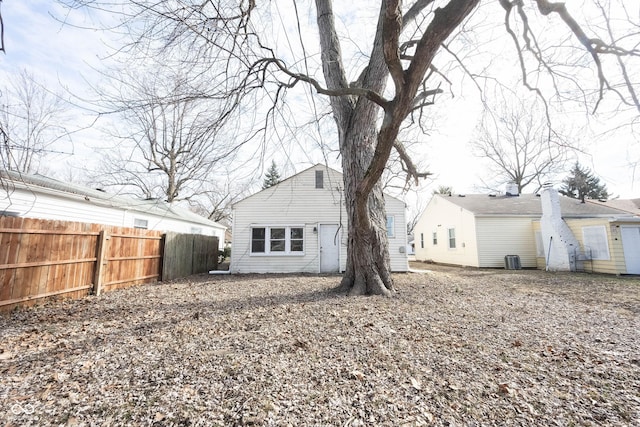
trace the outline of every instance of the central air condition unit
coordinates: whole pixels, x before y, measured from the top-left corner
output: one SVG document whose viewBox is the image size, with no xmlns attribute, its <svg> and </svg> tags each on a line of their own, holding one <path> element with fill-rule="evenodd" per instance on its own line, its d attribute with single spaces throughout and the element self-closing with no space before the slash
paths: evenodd
<svg viewBox="0 0 640 427">
<path fill-rule="evenodd" d="M 505 269 L 512 270 L 517 270 L 521 269 L 521 266 L 520 259 L 519 255 L 507 255 L 504 257 L 505 265 Z"/>
</svg>

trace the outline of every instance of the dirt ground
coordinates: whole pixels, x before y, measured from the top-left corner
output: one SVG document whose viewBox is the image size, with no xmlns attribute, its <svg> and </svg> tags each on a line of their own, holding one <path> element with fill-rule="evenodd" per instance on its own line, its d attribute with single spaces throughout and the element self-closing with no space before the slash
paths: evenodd
<svg viewBox="0 0 640 427">
<path fill-rule="evenodd" d="M 247 425 L 417 426 L 424 425 L 471 426 L 481 425 L 640 426 L 640 280 L 636 278 L 548 272 L 463 269 L 422 264 L 412 265 L 427 272 L 395 275 L 396 297 L 346 297 L 333 291 L 339 276 L 291 275 L 200 275 L 183 281 L 142 286 L 75 301 L 63 301 L 0 316 L 0 426 L 65 425 L 69 426 L 138 425 L 172 426 Z"/>
</svg>

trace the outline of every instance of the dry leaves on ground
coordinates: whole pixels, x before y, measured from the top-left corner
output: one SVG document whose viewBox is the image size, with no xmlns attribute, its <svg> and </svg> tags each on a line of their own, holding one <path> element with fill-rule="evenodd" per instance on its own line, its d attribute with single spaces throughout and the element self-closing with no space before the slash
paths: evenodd
<svg viewBox="0 0 640 427">
<path fill-rule="evenodd" d="M 425 266 L 434 269 L 430 274 L 396 274 L 397 297 L 346 297 L 332 291 L 339 277 L 293 275 L 195 276 L 186 281 L 143 286 L 76 301 L 61 302 L 0 316 L 0 426 L 51 425 L 192 425 L 390 425 L 639 425 L 640 417 L 640 285 L 636 279 L 580 274 L 554 274 L 537 271 L 470 270 Z"/>
</svg>

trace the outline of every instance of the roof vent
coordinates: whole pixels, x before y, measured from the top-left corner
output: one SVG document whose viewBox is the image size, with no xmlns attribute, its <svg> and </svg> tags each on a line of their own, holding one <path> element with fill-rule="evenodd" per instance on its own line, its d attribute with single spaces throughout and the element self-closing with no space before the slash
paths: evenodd
<svg viewBox="0 0 640 427">
<path fill-rule="evenodd" d="M 505 192 L 506 196 L 519 196 L 518 186 L 514 183 L 512 182 L 510 182 L 506 184 L 506 190 Z"/>
</svg>

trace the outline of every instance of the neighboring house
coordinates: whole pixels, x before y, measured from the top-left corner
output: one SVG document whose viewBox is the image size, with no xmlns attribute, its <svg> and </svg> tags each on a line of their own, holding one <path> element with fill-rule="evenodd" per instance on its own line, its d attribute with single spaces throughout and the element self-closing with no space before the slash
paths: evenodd
<svg viewBox="0 0 640 427">
<path fill-rule="evenodd" d="M 11 171 L 0 171 L 0 215 L 93 223 L 156 230 L 218 236 L 220 248 L 223 247 L 226 227 L 198 215 L 186 209 L 157 200 L 144 200 L 111 194 L 102 191 L 64 182 L 43 176 L 23 174 Z"/>
<path fill-rule="evenodd" d="M 233 210 L 233 230 L 230 272 L 235 273 L 289 273 L 293 272 L 324 273 L 344 271 L 346 264 L 348 222 L 344 202 L 342 174 L 323 165 L 318 164 L 236 203 Z M 390 257 L 392 271 L 400 272 L 407 271 L 405 203 L 400 200 L 385 194 Z"/>
<path fill-rule="evenodd" d="M 416 260 L 447 264 L 477 267 L 505 267 L 505 255 L 518 255 L 523 268 L 546 268 L 546 256 L 539 221 L 542 216 L 542 209 L 540 197 L 528 194 L 516 196 L 473 195 L 434 195 L 414 228 Z M 584 252 L 599 253 L 602 244 L 595 244 L 605 240 L 609 241 L 609 257 L 616 257 L 603 264 L 595 261 L 576 264 L 578 268 L 584 268 L 590 271 L 602 271 L 624 274 L 633 273 L 634 269 L 625 269 L 624 256 L 640 258 L 640 219 L 628 212 L 588 201 L 584 203 L 561 195 L 559 199 L 563 220 L 568 224 L 582 247 L 575 249 L 575 258 L 587 258 Z M 621 238 L 628 234 L 627 241 L 622 249 Z M 626 230 L 615 233 L 619 226 Z M 597 249 L 585 248 L 585 243 Z M 596 229 L 582 228 L 594 226 L 600 227 Z M 638 238 L 630 236 L 637 231 Z M 611 269 L 610 263 L 618 266 Z"/>
</svg>

